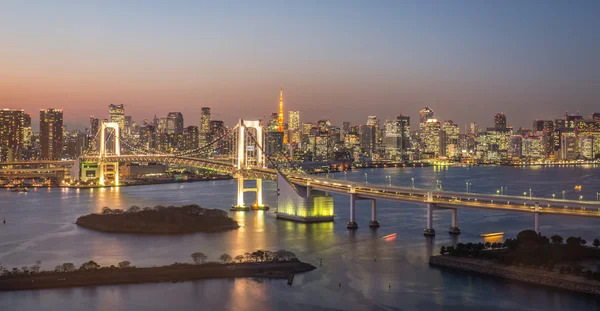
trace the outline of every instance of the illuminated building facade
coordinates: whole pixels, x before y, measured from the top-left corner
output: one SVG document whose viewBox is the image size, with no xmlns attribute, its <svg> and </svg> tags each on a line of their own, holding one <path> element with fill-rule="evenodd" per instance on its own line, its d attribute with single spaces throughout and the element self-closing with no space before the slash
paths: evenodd
<svg viewBox="0 0 600 311">
<path fill-rule="evenodd" d="M 420 137 L 421 141 L 421 153 L 427 158 L 435 158 L 440 155 L 441 145 L 440 135 L 441 129 L 441 124 L 438 120 L 434 119 L 429 119 L 424 124 L 421 129 L 421 133 Z"/>
<path fill-rule="evenodd" d="M 507 125 L 506 115 L 505 117 L 504 113 L 496 113 L 494 117 L 494 128 L 497 129 L 506 129 Z"/>
<path fill-rule="evenodd" d="M 46 160 L 57 160 L 61 159 L 62 148 L 63 144 L 63 109 L 40 109 L 40 135 L 41 155 L 41 159 Z"/>
<path fill-rule="evenodd" d="M 169 112 L 167 116 L 166 123 L 167 121 L 166 128 L 166 132 L 169 134 L 183 134 L 184 128 L 184 123 L 183 116 L 181 112 Z"/>
<path fill-rule="evenodd" d="M 13 161 L 21 159 L 21 152 L 24 147 L 24 132 L 25 114 L 23 109 L 0 109 L 0 161 Z"/>
<path fill-rule="evenodd" d="M 113 104 L 109 105 L 109 118 L 110 122 L 118 123 L 120 131 L 122 132 L 125 128 L 125 120 L 124 105 L 116 105 Z"/>
<path fill-rule="evenodd" d="M 428 107 L 426 107 L 419 111 L 419 126 L 422 127 L 424 126 L 428 119 L 433 119 L 434 113 L 432 109 Z"/>
</svg>

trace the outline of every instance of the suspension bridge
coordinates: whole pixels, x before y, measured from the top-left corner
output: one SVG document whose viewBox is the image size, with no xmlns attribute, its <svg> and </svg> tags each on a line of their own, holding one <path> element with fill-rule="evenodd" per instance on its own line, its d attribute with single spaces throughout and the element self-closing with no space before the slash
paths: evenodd
<svg viewBox="0 0 600 311">
<path fill-rule="evenodd" d="M 458 225 L 458 209 L 481 209 L 530 213 L 533 217 L 533 230 L 540 232 L 540 215 L 549 215 L 592 217 L 600 217 L 600 202 L 484 194 L 455 192 L 361 183 L 337 179 L 324 178 L 307 174 L 286 157 L 285 152 L 275 156 L 267 156 L 264 147 L 265 134 L 260 121 L 239 120 L 238 124 L 229 131 L 201 147 L 183 152 L 167 154 L 140 144 L 122 140 L 117 123 L 103 122 L 99 134 L 99 154 L 82 156 L 73 165 L 71 176 L 82 180 L 96 178 L 101 185 L 112 184 L 119 185 L 119 163 L 144 163 L 148 162 L 170 164 L 208 169 L 232 175 L 237 181 L 236 203 L 232 207 L 232 211 L 247 211 L 251 209 L 268 209 L 263 200 L 263 180 L 277 182 L 278 201 L 276 214 L 278 218 L 304 222 L 334 221 L 334 200 L 330 193 L 350 195 L 350 216 L 347 225 L 349 229 L 359 228 L 356 216 L 357 200 L 371 201 L 371 215 L 368 227 L 380 227 L 377 217 L 377 201 L 381 200 L 422 204 L 426 206 L 426 215 L 424 235 L 435 236 L 433 225 L 433 214 L 435 210 L 451 210 L 452 217 L 448 232 L 454 234 L 459 234 L 461 230 Z M 214 147 L 224 141 L 228 141 L 234 147 L 230 159 L 209 159 Z M 244 200 L 244 195 L 248 191 L 256 194 L 255 203 L 248 205 Z M 121 154 L 121 145 L 124 145 L 136 154 Z M 245 180 L 254 180 L 255 184 L 252 188 L 246 185 Z M 107 145 L 107 141 L 112 141 L 111 147 Z"/>
</svg>

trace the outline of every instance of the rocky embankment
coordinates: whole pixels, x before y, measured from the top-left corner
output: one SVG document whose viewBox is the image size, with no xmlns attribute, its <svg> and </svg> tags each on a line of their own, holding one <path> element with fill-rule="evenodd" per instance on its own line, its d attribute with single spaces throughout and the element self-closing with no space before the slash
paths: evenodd
<svg viewBox="0 0 600 311">
<path fill-rule="evenodd" d="M 58 272 L 50 272 L 28 275 L 4 276 L 0 277 L 0 291 L 23 290 L 68 287 L 91 286 L 119 284 L 127 284 L 157 282 L 180 282 L 204 279 L 223 278 L 257 277 L 274 278 L 287 278 L 292 274 L 312 271 L 315 267 L 307 263 L 295 261 L 287 262 L 251 263 L 227 264 L 210 263 L 200 265 L 188 264 L 176 264 L 168 266 L 144 268 L 133 267 L 120 269 L 114 269 L 106 268 L 90 271 Z"/>
<path fill-rule="evenodd" d="M 93 214 L 82 216 L 77 219 L 76 224 L 86 228 L 104 232 L 117 233 L 164 234 L 178 234 L 198 232 L 212 232 L 230 230 L 239 228 L 238 222 L 228 217 L 227 212 L 215 209 L 206 209 L 196 205 L 188 205 L 180 207 L 164 207 L 144 208 L 132 207 L 126 211 L 115 209 L 104 208 L 102 214 Z"/>
<path fill-rule="evenodd" d="M 489 261 L 470 258 L 457 257 L 446 255 L 429 256 L 429 265 L 445 267 L 453 269 L 478 273 L 517 281 L 558 288 L 566 290 L 596 295 L 600 295 L 600 282 L 593 280 L 587 280 L 582 277 L 560 274 L 553 272 L 541 271 L 530 268 L 526 268 L 515 266 L 506 266 Z"/>
</svg>

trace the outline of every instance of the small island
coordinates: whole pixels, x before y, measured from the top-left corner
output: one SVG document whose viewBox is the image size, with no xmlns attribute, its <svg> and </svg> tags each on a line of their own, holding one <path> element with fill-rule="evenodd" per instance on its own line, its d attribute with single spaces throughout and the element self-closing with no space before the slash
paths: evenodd
<svg viewBox="0 0 600 311">
<path fill-rule="evenodd" d="M 219 262 L 207 262 L 207 256 L 199 252 L 191 254 L 194 264 L 177 262 L 170 265 L 154 267 L 136 267 L 128 261 L 119 262 L 117 266 L 112 265 L 103 267 L 93 261 L 83 262 L 78 269 L 75 264 L 67 262 L 56 266 L 53 271 L 44 271 L 40 269 L 41 261 L 30 267 L 14 268 L 10 270 L 0 266 L 0 291 L 28 290 L 39 289 L 122 284 L 128 284 L 158 282 L 180 282 L 206 279 L 256 277 L 278 279 L 288 279 L 288 284 L 291 284 L 294 274 L 306 272 L 316 269 L 313 265 L 299 261 L 294 253 L 284 250 L 273 252 L 265 250 L 259 250 L 232 257 L 226 253 L 219 256 Z"/>
<path fill-rule="evenodd" d="M 215 209 L 209 209 L 203 208 L 198 205 L 193 204 L 179 207 L 171 206 L 166 207 L 162 206 L 148 207 L 141 208 L 137 206 L 133 206 L 126 210 L 118 209 L 112 209 L 108 207 L 103 208 L 101 214 L 91 214 L 79 217 L 75 223 L 82 227 L 103 232 L 116 233 L 161 234 L 181 234 L 199 232 L 215 232 L 235 229 L 239 228 L 238 222 L 229 217 L 226 211 Z"/>
<path fill-rule="evenodd" d="M 454 246 L 441 246 L 440 256 L 432 256 L 428 259 L 430 265 L 471 272 L 518 281 L 596 295 L 600 295 L 600 242 L 597 238 L 592 242 L 593 247 L 586 246 L 587 242 L 579 237 L 569 237 L 564 244 L 562 236 L 554 235 L 549 238 L 541 235 L 532 230 L 526 230 L 520 232 L 515 239 L 508 239 L 503 243 L 459 243 Z"/>
</svg>

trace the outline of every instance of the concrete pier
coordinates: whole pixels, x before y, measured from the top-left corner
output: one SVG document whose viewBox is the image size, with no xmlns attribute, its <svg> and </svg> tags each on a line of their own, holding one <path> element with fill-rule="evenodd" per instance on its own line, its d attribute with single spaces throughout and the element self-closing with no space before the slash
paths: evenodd
<svg viewBox="0 0 600 311">
<path fill-rule="evenodd" d="M 347 225 L 347 228 L 350 229 L 356 229 L 359 227 L 358 226 L 355 220 L 355 215 L 356 203 L 357 195 L 354 193 L 353 192 L 350 196 L 350 220 Z"/>
<path fill-rule="evenodd" d="M 374 199 L 372 200 L 371 211 L 371 219 L 369 223 L 369 227 L 373 228 L 377 228 L 380 227 L 380 223 L 376 220 L 376 200 Z"/>
<path fill-rule="evenodd" d="M 424 235 L 429 236 L 435 236 L 435 231 L 432 226 L 433 209 L 434 209 L 433 203 L 427 203 L 427 222 L 426 227 L 424 231 Z M 428 197 L 430 196 L 429 194 Z"/>
<path fill-rule="evenodd" d="M 449 229 L 449 233 L 452 234 L 460 234 L 461 232 L 461 231 L 457 224 L 458 220 L 457 211 L 459 210 L 455 209 L 452 209 L 452 224 L 450 228 Z"/>
</svg>

